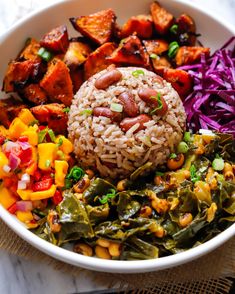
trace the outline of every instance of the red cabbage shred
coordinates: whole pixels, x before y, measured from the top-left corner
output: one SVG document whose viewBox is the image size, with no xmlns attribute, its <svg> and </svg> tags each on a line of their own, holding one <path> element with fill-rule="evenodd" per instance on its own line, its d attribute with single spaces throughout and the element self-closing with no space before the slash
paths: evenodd
<svg viewBox="0 0 235 294">
<path fill-rule="evenodd" d="M 235 35 L 220 49 L 215 52 L 212 56 L 208 57 L 202 54 L 200 63 L 192 65 L 179 67 L 181 69 L 186 70 L 192 76 L 194 83 L 193 92 L 189 94 L 184 101 L 184 105 L 187 115 L 187 124 L 188 128 L 194 131 L 197 131 L 202 128 L 205 129 L 212 129 L 217 131 L 231 134 L 235 137 Z"/>
</svg>

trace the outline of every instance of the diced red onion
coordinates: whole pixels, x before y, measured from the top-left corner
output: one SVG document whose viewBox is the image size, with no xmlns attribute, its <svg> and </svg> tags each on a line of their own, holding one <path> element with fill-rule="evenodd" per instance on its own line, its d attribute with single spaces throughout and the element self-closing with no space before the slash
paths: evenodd
<svg viewBox="0 0 235 294">
<path fill-rule="evenodd" d="M 27 187 L 27 183 L 24 181 L 18 181 L 18 184 L 17 189 L 20 190 L 25 190 Z"/>
<path fill-rule="evenodd" d="M 26 173 L 22 175 L 21 180 L 22 181 L 26 182 L 27 183 L 31 182 L 30 181 L 30 175 Z"/>
<path fill-rule="evenodd" d="M 14 148 L 19 148 L 19 144 L 15 142 L 9 141 L 5 143 L 3 149 L 4 152 L 9 152 Z"/>
<path fill-rule="evenodd" d="M 28 142 L 22 142 L 18 141 L 18 144 L 21 146 L 22 150 L 26 150 L 32 147 L 31 146 Z"/>
<path fill-rule="evenodd" d="M 32 210 L 33 208 L 32 201 L 18 201 L 17 200 L 16 205 L 17 210 L 24 212 L 27 212 Z"/>
<path fill-rule="evenodd" d="M 9 173 L 11 171 L 11 167 L 9 165 L 5 165 L 3 166 L 3 170 L 5 173 Z"/>
<path fill-rule="evenodd" d="M 13 171 L 14 170 L 19 166 L 19 165 L 21 161 L 20 158 L 18 158 L 15 154 L 11 153 L 10 152 L 9 159 L 9 165 Z"/>
</svg>

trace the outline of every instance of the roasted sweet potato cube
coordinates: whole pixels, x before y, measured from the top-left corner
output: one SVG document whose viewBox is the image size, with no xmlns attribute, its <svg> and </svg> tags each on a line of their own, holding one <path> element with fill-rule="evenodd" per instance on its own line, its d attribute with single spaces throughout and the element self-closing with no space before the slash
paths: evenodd
<svg viewBox="0 0 235 294">
<path fill-rule="evenodd" d="M 162 76 L 164 71 L 166 68 L 170 68 L 172 66 L 170 62 L 167 58 L 163 56 L 160 56 L 154 59 L 152 59 L 152 62 L 154 70 L 158 75 Z"/>
<path fill-rule="evenodd" d="M 71 69 L 70 71 L 70 75 L 73 85 L 73 93 L 75 94 L 77 92 L 84 81 L 84 70 L 82 69 Z"/>
<path fill-rule="evenodd" d="M 179 42 L 181 45 L 185 45 L 194 46 L 196 42 L 196 26 L 194 20 L 190 16 L 186 14 L 182 14 L 179 18 L 177 18 L 176 22 L 178 26 L 177 35 L 178 33 Z"/>
<path fill-rule="evenodd" d="M 93 75 L 98 72 L 104 69 L 105 69 L 113 63 L 109 60 L 108 59 L 113 52 L 116 48 L 115 44 L 110 42 L 104 44 L 91 53 L 87 59 L 84 65 L 85 77 L 86 80 Z"/>
<path fill-rule="evenodd" d="M 26 100 L 33 104 L 38 105 L 39 105 L 43 104 L 47 102 L 47 97 L 45 91 L 38 85 L 40 84 L 31 84 L 22 89 L 21 94 L 21 98 L 24 100 Z"/>
<path fill-rule="evenodd" d="M 207 56 L 210 54 L 210 48 L 199 47 L 195 47 L 183 46 L 184 47 L 180 47 L 176 55 L 175 60 L 177 66 L 192 64 L 200 60 L 201 55 L 204 54 Z"/>
<path fill-rule="evenodd" d="M 156 1 L 151 4 L 150 9 L 154 24 L 156 31 L 158 34 L 163 35 L 167 33 L 173 22 L 174 18 L 175 17 L 164 8 Z"/>
<path fill-rule="evenodd" d="M 87 37 L 97 44 L 101 45 L 111 40 L 116 19 L 115 13 L 112 9 L 108 9 L 86 16 L 81 16 L 77 18 L 70 18 L 70 20 L 74 28 L 82 34 L 82 35 Z"/>
<path fill-rule="evenodd" d="M 132 35 L 127 38 L 121 41 L 119 46 L 112 54 L 108 59 L 113 63 L 118 64 L 125 64 L 139 66 L 148 67 L 149 65 L 149 57 L 147 53 L 142 45 L 140 40 L 137 36 L 133 35 Z"/>
<path fill-rule="evenodd" d="M 20 54 L 19 59 L 22 60 L 22 59 L 27 60 L 40 60 L 40 57 L 38 55 L 38 50 L 40 49 L 40 45 L 39 42 L 32 38 L 31 38 L 27 40 L 26 45 Z"/>
<path fill-rule="evenodd" d="M 161 55 L 168 50 L 169 45 L 168 44 L 165 40 L 159 39 L 155 39 L 157 40 L 144 40 L 143 42 L 147 52 L 149 55 L 153 54 L 157 55 Z"/>
<path fill-rule="evenodd" d="M 14 118 L 18 116 L 19 112 L 24 108 L 27 108 L 27 106 L 20 101 L 13 98 L 7 98 L 9 99 L 0 100 L 0 124 L 4 125 L 7 129 L 9 127 Z"/>
<path fill-rule="evenodd" d="M 163 76 L 164 79 L 172 84 L 173 87 L 178 93 L 182 99 L 191 92 L 193 84 L 192 78 L 191 77 L 187 72 L 183 70 L 177 69 L 166 68 L 164 71 Z"/>
<path fill-rule="evenodd" d="M 72 82 L 70 76 L 68 67 L 66 66 L 64 62 L 59 59 L 55 58 L 50 62 L 50 63 L 47 71 L 40 83 L 40 87 L 44 89 L 50 101 L 59 101 L 66 105 L 66 106 L 70 106 L 73 96 L 73 89 Z"/>
<path fill-rule="evenodd" d="M 92 51 L 89 45 L 86 44 L 82 42 L 70 42 L 68 49 L 64 57 L 64 61 L 67 66 L 71 69 L 71 68 L 75 68 L 80 65 L 84 63 L 91 52 Z"/>
<path fill-rule="evenodd" d="M 137 15 L 139 16 L 134 16 L 129 19 L 123 26 L 121 30 L 120 35 L 121 38 L 125 38 L 135 33 L 139 38 L 143 38 L 150 39 L 153 33 L 153 24 L 152 17 L 149 15 Z"/>
<path fill-rule="evenodd" d="M 56 103 L 50 103 L 52 104 L 47 104 L 33 107 L 32 106 L 31 111 L 40 124 L 45 124 L 56 133 L 63 134 L 67 133 L 67 124 L 68 116 L 66 112 L 64 111 L 65 109 L 65 105 Z"/>
<path fill-rule="evenodd" d="M 57 53 L 65 53 L 69 45 L 69 42 L 67 28 L 65 25 L 62 25 L 52 30 L 48 33 L 44 35 L 40 42 L 41 47 L 43 47 L 50 51 Z"/>
<path fill-rule="evenodd" d="M 38 66 L 38 62 L 33 60 L 27 60 L 20 62 L 12 61 L 8 66 L 8 68 L 5 76 L 3 82 L 3 89 L 1 89 L 7 93 L 9 92 L 13 92 L 17 90 L 17 87 L 21 87 L 25 85 L 28 81 L 30 78 L 34 77 L 35 71 L 36 70 Z"/>
</svg>

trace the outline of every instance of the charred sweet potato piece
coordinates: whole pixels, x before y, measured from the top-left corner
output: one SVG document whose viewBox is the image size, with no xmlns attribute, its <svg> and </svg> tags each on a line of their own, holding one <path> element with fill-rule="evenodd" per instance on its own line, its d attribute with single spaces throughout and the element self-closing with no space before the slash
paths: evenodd
<svg viewBox="0 0 235 294">
<path fill-rule="evenodd" d="M 91 52 L 92 51 L 89 45 L 86 44 L 82 42 L 70 42 L 68 49 L 64 57 L 64 61 L 66 65 L 70 68 L 75 68 L 80 65 L 84 63 Z"/>
<path fill-rule="evenodd" d="M 162 76 L 164 71 L 166 68 L 170 68 L 172 66 L 168 59 L 166 57 L 162 56 L 158 56 L 158 57 L 154 59 L 150 59 L 152 60 L 152 64 L 155 72 L 159 75 Z"/>
<path fill-rule="evenodd" d="M 39 42 L 32 38 L 31 38 L 27 40 L 26 45 L 20 54 L 19 59 L 22 60 L 40 60 L 40 57 L 38 55 L 38 50 L 40 49 L 40 45 Z"/>
<path fill-rule="evenodd" d="M 81 69 L 71 69 L 70 71 L 70 75 L 73 85 L 73 93 L 75 94 L 77 92 L 84 81 L 84 71 Z"/>
<path fill-rule="evenodd" d="M 45 91 L 38 85 L 40 84 L 31 84 L 22 89 L 21 94 L 22 99 L 25 100 L 25 99 L 31 103 L 36 104 L 34 105 L 39 105 L 43 104 L 47 102 L 47 97 Z"/>
<path fill-rule="evenodd" d="M 132 35 L 127 38 L 122 40 L 120 43 L 118 48 L 113 52 L 111 56 L 106 59 L 110 60 L 112 63 L 119 64 L 125 64 L 138 66 L 149 67 L 149 57 L 147 53 L 142 45 L 140 40 L 137 36 L 133 35 Z"/>
<path fill-rule="evenodd" d="M 183 45 L 194 46 L 196 42 L 196 26 L 194 21 L 190 16 L 186 14 L 182 14 L 179 18 L 177 18 L 176 22 L 178 26 L 177 32 L 179 41 L 180 44 Z"/>
<path fill-rule="evenodd" d="M 167 33 L 173 22 L 174 18 L 172 14 L 170 13 L 164 8 L 156 1 L 155 2 L 151 4 L 150 9 L 154 24 L 157 33 L 158 33 L 161 35 L 163 35 Z"/>
<path fill-rule="evenodd" d="M 8 65 L 8 68 L 5 76 L 3 82 L 3 89 L 1 89 L 7 93 L 9 92 L 13 92 L 17 90 L 17 87 L 21 87 L 25 85 L 28 81 L 30 78 L 34 79 L 35 75 L 39 68 L 40 63 L 36 61 L 32 60 L 26 60 L 21 62 L 13 61 Z"/>
<path fill-rule="evenodd" d="M 48 97 L 51 101 L 59 101 L 66 105 L 66 106 L 70 106 L 73 96 L 73 89 L 72 82 L 70 77 L 69 70 L 63 61 L 59 60 L 61 59 L 54 58 L 50 63 L 47 71 L 40 83 L 40 87 L 44 89 Z"/>
<path fill-rule="evenodd" d="M 160 55 L 167 51 L 169 46 L 167 42 L 165 40 L 159 39 L 155 39 L 157 40 L 144 40 L 143 42 L 147 52 L 149 55 L 153 54 Z"/>
<path fill-rule="evenodd" d="M 9 99 L 0 100 L 0 124 L 4 125 L 7 129 L 9 127 L 14 118 L 18 116 L 19 112 L 24 108 L 27 108 L 27 106 L 20 101 L 13 98 L 7 98 Z"/>
<path fill-rule="evenodd" d="M 77 18 L 70 18 L 70 20 L 75 30 L 79 31 L 82 35 L 87 37 L 97 44 L 101 45 L 111 40 L 116 19 L 115 13 L 112 9 L 108 9 L 86 16 L 81 16 Z"/>
<path fill-rule="evenodd" d="M 45 124 L 55 132 L 55 133 L 64 134 L 67 132 L 67 124 L 68 116 L 66 112 L 64 111 L 65 107 L 65 105 L 56 103 L 52 103 L 50 104 L 42 105 L 33 107 L 32 106 L 31 111 L 40 124 Z"/>
<path fill-rule="evenodd" d="M 134 33 L 140 38 L 143 38 L 150 39 L 153 33 L 153 24 L 152 17 L 149 15 L 137 15 L 139 16 L 134 16 L 129 19 L 123 26 L 121 30 L 120 35 L 121 38 L 125 38 Z"/>
<path fill-rule="evenodd" d="M 191 92 L 193 84 L 191 76 L 185 71 L 184 70 L 176 69 L 171 69 L 169 68 L 164 70 L 163 78 L 167 81 L 171 83 L 173 88 L 177 91 L 179 95 L 183 98 Z"/>
<path fill-rule="evenodd" d="M 62 25 L 52 30 L 43 36 L 43 37 L 40 41 L 40 45 L 50 51 L 58 53 L 65 53 L 69 45 L 69 42 L 67 28 L 65 25 Z"/>
<path fill-rule="evenodd" d="M 207 57 L 210 53 L 210 48 L 198 47 L 194 47 L 182 46 L 184 47 L 180 47 L 176 55 L 175 60 L 177 66 L 185 65 L 188 64 L 192 64 L 200 60 L 201 54 L 205 54 Z"/>
<path fill-rule="evenodd" d="M 114 43 L 109 42 L 104 44 L 91 53 L 87 59 L 84 65 L 85 77 L 86 80 L 93 75 L 98 72 L 104 69 L 105 69 L 113 63 L 107 58 L 113 53 L 113 52 L 116 48 Z"/>
</svg>

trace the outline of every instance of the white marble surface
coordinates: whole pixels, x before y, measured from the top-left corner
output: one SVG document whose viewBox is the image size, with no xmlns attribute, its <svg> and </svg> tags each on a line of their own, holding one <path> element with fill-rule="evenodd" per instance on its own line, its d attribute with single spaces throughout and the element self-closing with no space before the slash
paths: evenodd
<svg viewBox="0 0 235 294">
<path fill-rule="evenodd" d="M 93 281 L 89 277 L 84 275 L 79 277 L 79 278 L 73 275 L 63 273 L 45 265 L 45 264 L 36 263 L 19 258 L 0 250 L 0 294 L 42 294 L 57 294 L 78 293 L 95 290 L 104 289 L 105 285 L 98 284 Z M 56 2 L 56 0 L 0 0 L 0 34 L 1 34 L 18 19 L 33 9 Z M 209 9 L 216 12 L 220 17 L 228 20 L 231 24 L 235 25 L 235 0 L 188 0 L 199 4 L 203 6 L 205 10 Z"/>
</svg>

